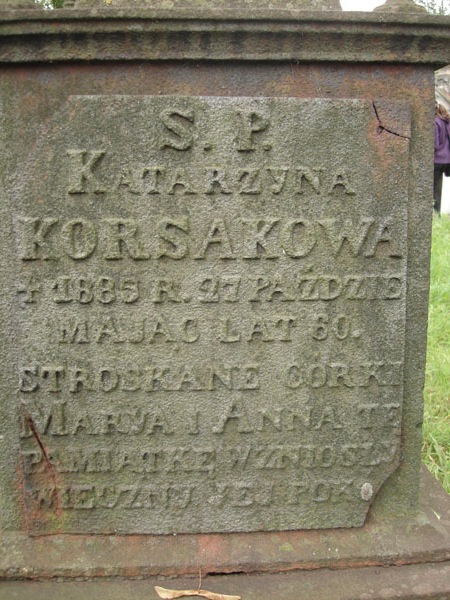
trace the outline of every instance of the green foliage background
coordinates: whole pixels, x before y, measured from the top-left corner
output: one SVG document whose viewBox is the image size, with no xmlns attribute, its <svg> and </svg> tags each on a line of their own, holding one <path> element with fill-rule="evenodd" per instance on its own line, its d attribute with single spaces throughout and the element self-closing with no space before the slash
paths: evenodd
<svg viewBox="0 0 450 600">
<path fill-rule="evenodd" d="M 427 11 L 433 14 L 448 15 L 450 14 L 450 0 L 415 0 L 416 4 L 420 5 L 427 9 Z"/>
<path fill-rule="evenodd" d="M 45 8 L 62 8 L 64 3 L 64 0 L 36 0 L 34 1 L 38 4 L 42 4 Z"/>
<path fill-rule="evenodd" d="M 431 277 L 428 331 L 428 343 L 425 394 L 425 404 L 423 434 L 423 459 L 428 468 L 441 482 L 449 494 L 450 492 L 450 218 L 444 214 L 441 218 L 435 217 L 433 225 L 433 239 L 431 259 Z"/>
</svg>

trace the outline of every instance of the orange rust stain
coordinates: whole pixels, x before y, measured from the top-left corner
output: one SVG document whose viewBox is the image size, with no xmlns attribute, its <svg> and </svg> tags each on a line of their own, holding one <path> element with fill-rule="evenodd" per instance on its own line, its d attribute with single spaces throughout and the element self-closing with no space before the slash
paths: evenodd
<svg viewBox="0 0 450 600">
<path fill-rule="evenodd" d="M 30 473 L 25 472 L 23 461 L 19 457 L 18 466 L 18 481 L 19 503 L 26 531 L 31 534 L 36 533 L 58 533 L 61 528 L 61 521 L 64 514 L 63 504 L 60 490 L 62 482 L 56 467 L 51 461 L 49 452 L 41 438 L 31 417 L 29 414 L 25 414 L 25 422 L 44 459 L 44 468 L 38 479 Z M 37 483 L 41 486 L 43 482 L 47 484 L 52 502 L 52 509 L 45 510 L 32 496 L 30 492 L 34 485 Z"/>
</svg>

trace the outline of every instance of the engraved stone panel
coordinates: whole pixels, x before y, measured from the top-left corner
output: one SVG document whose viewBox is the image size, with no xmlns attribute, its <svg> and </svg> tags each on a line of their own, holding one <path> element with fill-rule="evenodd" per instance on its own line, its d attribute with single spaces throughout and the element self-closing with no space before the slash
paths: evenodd
<svg viewBox="0 0 450 600">
<path fill-rule="evenodd" d="M 15 419 L 20 503 L 29 532 L 122 533 L 217 532 L 361 526 L 376 494 L 398 465 L 401 433 L 407 238 L 407 173 L 410 116 L 403 104 L 383 104 L 398 128 L 390 132 L 380 125 L 377 106 L 368 101 L 283 98 L 159 97 L 131 96 L 72 96 L 58 115 L 42 127 L 39 143 L 18 164 L 5 218 L 11 296 L 5 306 L 11 325 L 8 346 L 10 400 Z"/>
</svg>

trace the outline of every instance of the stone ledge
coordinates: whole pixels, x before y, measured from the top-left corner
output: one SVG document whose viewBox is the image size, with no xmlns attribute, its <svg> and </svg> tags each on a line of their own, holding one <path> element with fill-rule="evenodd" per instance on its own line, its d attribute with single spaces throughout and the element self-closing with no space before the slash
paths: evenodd
<svg viewBox="0 0 450 600">
<path fill-rule="evenodd" d="M 202 579 L 202 588 L 218 593 L 240 595 L 243 600 L 273 600 L 279 598 L 283 600 L 380 600 L 448 600 L 450 596 L 450 562 L 436 564 L 425 564 L 399 567 L 347 569 L 343 571 L 324 570 L 311 572 L 298 572 L 286 574 L 254 575 L 243 574 L 208 577 Z M 159 600 L 153 586 L 157 585 L 172 589 L 196 589 L 198 584 L 198 578 L 169 580 L 157 579 L 126 581 L 77 582 L 12 582 L 0 583 L 0 600 L 95 600 L 107 598 L 109 600 Z"/>
<path fill-rule="evenodd" d="M 425 469 L 422 479 L 420 512 L 415 519 L 387 520 L 379 521 L 373 516 L 363 528 L 313 531 L 265 532 L 234 534 L 157 536 L 94 536 L 64 535 L 29 537 L 23 533 L 3 532 L 0 541 L 0 579 L 103 578 L 113 577 L 134 578 L 186 576 L 197 576 L 200 568 L 204 575 L 211 574 L 321 570 L 395 566 L 450 562 L 450 498 Z"/>
<path fill-rule="evenodd" d="M 328 11 L 271 10 L 239 11 L 224 9 L 210 10 L 186 9 L 117 9 L 97 8 L 92 10 L 76 9 L 63 9 L 55 11 L 31 10 L 18 10 L 0 11 L 0 63 L 58 62 L 104 60 L 259 60 L 331 62 L 369 62 L 430 64 L 437 68 L 450 62 L 450 18 L 410 13 L 406 14 L 384 13 L 347 13 Z"/>
</svg>

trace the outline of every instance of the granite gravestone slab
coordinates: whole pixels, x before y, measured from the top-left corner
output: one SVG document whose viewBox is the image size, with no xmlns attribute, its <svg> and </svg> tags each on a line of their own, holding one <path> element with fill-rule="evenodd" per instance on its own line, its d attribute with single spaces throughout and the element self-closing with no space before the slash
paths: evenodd
<svg viewBox="0 0 450 600">
<path fill-rule="evenodd" d="M 239 531 L 361 526 L 374 496 L 399 464 L 405 319 L 407 167 L 409 152 L 409 112 L 394 102 L 400 135 L 380 135 L 376 105 L 362 100 L 329 100 L 124 96 L 70 97 L 46 128 L 23 165 L 8 208 L 15 228 L 10 260 L 17 295 L 13 313 L 18 335 L 9 352 L 18 364 L 16 406 L 20 424 L 20 471 L 28 529 L 38 531 L 149 533 Z"/>
</svg>

